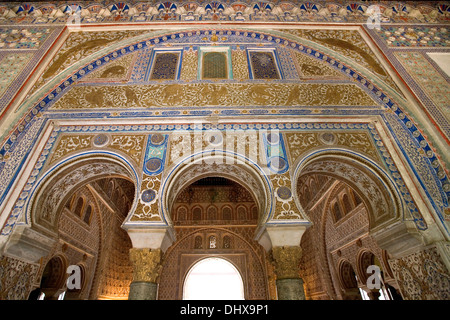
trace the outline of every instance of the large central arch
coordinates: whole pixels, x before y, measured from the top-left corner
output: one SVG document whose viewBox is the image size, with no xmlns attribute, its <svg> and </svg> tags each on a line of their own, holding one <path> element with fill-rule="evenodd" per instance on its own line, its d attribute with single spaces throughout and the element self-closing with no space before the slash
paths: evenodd
<svg viewBox="0 0 450 320">
<path fill-rule="evenodd" d="M 264 223 L 269 219 L 272 209 L 272 194 L 270 182 L 261 167 L 241 155 L 228 153 L 224 151 L 215 150 L 214 155 L 210 152 L 206 151 L 193 155 L 167 169 L 167 174 L 162 185 L 161 198 L 161 210 L 164 221 L 171 225 L 170 213 L 172 209 L 172 205 L 178 194 L 187 186 L 199 179 L 212 176 L 221 177 L 229 179 L 240 184 L 250 191 L 258 207 L 259 216 L 258 223 L 260 225 Z"/>
<path fill-rule="evenodd" d="M 194 263 L 185 277 L 183 287 L 183 300 L 200 300 L 220 299 L 243 300 L 245 296 L 244 293 L 244 285 L 242 277 L 236 266 L 231 262 L 226 259 L 219 257 L 208 257 Z M 206 291 L 207 292 L 198 292 L 201 290 Z"/>
</svg>

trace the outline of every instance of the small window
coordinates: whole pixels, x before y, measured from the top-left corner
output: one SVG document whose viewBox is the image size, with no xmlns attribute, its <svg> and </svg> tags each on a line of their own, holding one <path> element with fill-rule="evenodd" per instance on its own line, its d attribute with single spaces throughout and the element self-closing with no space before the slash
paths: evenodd
<svg viewBox="0 0 450 320">
<path fill-rule="evenodd" d="M 229 47 L 201 47 L 199 57 L 199 71 L 198 79 L 209 80 L 232 79 L 231 52 Z"/>
<path fill-rule="evenodd" d="M 178 221 L 185 221 L 186 219 L 186 208 L 184 207 L 179 207 L 178 210 L 178 216 L 177 214 Z"/>
<path fill-rule="evenodd" d="M 150 80 L 176 80 L 179 75 L 180 64 L 179 66 L 181 51 L 177 52 L 160 52 L 156 51 L 154 54 L 153 64 L 151 73 Z"/>
<path fill-rule="evenodd" d="M 203 249 L 203 240 L 201 236 L 199 235 L 195 237 L 194 245 L 194 249 Z"/>
<path fill-rule="evenodd" d="M 340 220 L 342 217 L 342 213 L 339 205 L 338 202 L 335 202 L 332 207 L 333 213 L 335 220 L 336 221 Z"/>
<path fill-rule="evenodd" d="M 232 220 L 232 209 L 229 207 L 224 207 L 222 210 L 222 214 L 223 220 Z"/>
<path fill-rule="evenodd" d="M 83 221 L 88 224 L 90 224 L 90 220 L 92 215 L 92 207 L 93 206 L 89 205 L 86 210 Z"/>
<path fill-rule="evenodd" d="M 66 203 L 65 207 L 70 210 L 71 210 L 72 207 L 75 201 L 76 195 L 73 195 L 71 199 L 68 201 Z"/>
<path fill-rule="evenodd" d="M 248 52 L 251 69 L 251 72 L 250 72 L 252 79 L 281 79 L 281 77 L 277 62 L 276 56 L 274 50 L 263 50 L 265 51 L 251 49 Z"/>
<path fill-rule="evenodd" d="M 214 249 L 217 248 L 217 240 L 216 236 L 213 235 L 209 237 L 209 247 L 210 249 Z"/>
<path fill-rule="evenodd" d="M 83 208 L 84 206 L 84 199 L 81 197 L 79 198 L 78 199 L 75 207 L 74 214 L 80 217 L 81 217 Z"/>
<path fill-rule="evenodd" d="M 225 53 L 221 52 L 209 52 L 204 54 L 203 58 L 202 75 L 202 79 L 227 79 L 228 70 L 227 69 L 227 58 Z"/>
<path fill-rule="evenodd" d="M 214 207 L 212 206 L 208 208 L 207 215 L 208 220 L 217 220 L 217 209 Z"/>
<path fill-rule="evenodd" d="M 342 202 L 345 209 L 345 214 L 350 213 L 348 212 L 352 211 L 352 203 L 351 205 L 350 200 L 347 194 L 344 194 L 342 197 Z"/>
<path fill-rule="evenodd" d="M 223 248 L 225 249 L 229 249 L 233 246 L 231 244 L 231 240 L 230 236 L 226 236 L 228 235 L 224 236 L 223 241 Z"/>
<path fill-rule="evenodd" d="M 240 206 L 237 211 L 238 216 L 238 220 L 247 220 L 247 210 L 244 206 Z"/>
<path fill-rule="evenodd" d="M 201 208 L 197 207 L 193 209 L 193 220 L 197 220 L 197 221 L 202 219 L 202 212 Z"/>
</svg>

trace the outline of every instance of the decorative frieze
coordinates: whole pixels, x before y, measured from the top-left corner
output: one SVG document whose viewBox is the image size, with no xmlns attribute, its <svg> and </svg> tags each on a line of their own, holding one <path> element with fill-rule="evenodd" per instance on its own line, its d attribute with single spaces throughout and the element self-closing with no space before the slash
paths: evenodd
<svg viewBox="0 0 450 320">
<path fill-rule="evenodd" d="M 105 23 L 136 23 L 153 22 L 166 23 L 182 21 L 188 23 L 192 23 L 200 21 L 217 22 L 231 21 L 240 22 L 250 21 L 257 22 L 268 22 L 279 21 L 283 22 L 362 23 L 388 23 L 392 22 L 407 23 L 434 23 L 445 22 L 449 11 L 448 5 L 435 1 L 426 4 L 420 3 L 416 4 L 394 1 L 383 2 L 374 6 L 364 1 L 355 1 L 351 3 L 342 0 L 331 3 L 324 0 L 314 2 L 302 1 L 292 3 L 275 0 L 268 2 L 254 2 L 250 0 L 225 2 L 213 1 L 208 0 L 189 3 L 184 3 L 180 1 L 166 2 L 150 1 L 142 2 L 130 0 L 126 2 L 107 1 L 102 3 L 86 1 L 80 1 L 70 4 L 46 3 L 13 3 L 0 6 L 0 22 L 5 23 L 26 24 L 66 24 L 76 26 L 80 24 Z"/>
</svg>

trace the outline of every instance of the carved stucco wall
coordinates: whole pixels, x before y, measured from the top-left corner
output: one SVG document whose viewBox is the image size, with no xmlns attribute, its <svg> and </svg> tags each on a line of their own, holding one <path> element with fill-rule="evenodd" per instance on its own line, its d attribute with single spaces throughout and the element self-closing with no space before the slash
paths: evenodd
<svg viewBox="0 0 450 320">
<path fill-rule="evenodd" d="M 448 6 L 438 3 L 428 4 L 392 2 L 382 10 L 383 23 L 380 29 L 367 28 L 366 3 L 349 6 L 339 1 L 332 5 L 322 0 L 311 6 L 299 1 L 298 6 L 273 2 L 264 6 L 246 1 L 238 5 L 216 3 L 206 11 L 207 0 L 193 6 L 176 4 L 131 3 L 91 6 L 83 2 L 83 26 L 95 21 L 100 24 L 99 30 L 62 30 L 76 7 L 48 4 L 12 7 L 5 3 L 0 6 L 2 37 L 0 41 L 1 96 L 0 202 L 3 244 L 17 225 L 31 221 L 26 208 L 39 181 L 53 166 L 70 158 L 97 152 L 113 154 L 127 160 L 128 168 L 119 167 L 112 171 L 142 182 L 130 222 L 161 222 L 164 218 L 159 211 L 158 202 L 165 174 L 144 174 L 149 158 L 156 156 L 169 168 L 177 164 L 176 155 L 183 143 L 173 130 L 192 131 L 191 119 L 199 120 L 203 129 L 233 130 L 240 140 L 253 141 L 251 136 L 241 136 L 239 130 L 275 129 L 282 131 L 286 150 L 278 149 L 277 156 L 285 160 L 290 170 L 305 157 L 322 150 L 338 149 L 369 160 L 379 166 L 396 190 L 404 210 L 399 218 L 413 222 L 417 230 L 433 233 L 438 238 L 448 234 L 450 184 L 448 180 L 448 113 L 445 108 L 448 94 L 448 76 L 427 54 L 448 52 Z M 234 79 L 199 80 L 201 47 L 229 46 Z M 277 196 L 279 188 L 289 186 L 291 172 L 273 174 L 264 150 L 253 159 L 270 173 L 265 193 L 273 186 L 273 207 L 279 209 L 271 218 L 305 219 L 304 213 L 295 209 L 293 198 L 283 199 Z M 420 266 L 419 275 L 446 274 L 437 255 L 449 256 L 445 243 L 422 252 L 437 264 L 432 267 L 417 253 L 394 262 L 397 277 L 412 288 L 414 281 L 400 274 L 407 264 Z M 275 50 L 283 79 L 254 80 L 247 54 L 252 50 L 270 47 Z M 154 49 L 183 52 L 178 79 L 153 82 L 150 75 Z M 214 21 L 239 21 L 249 21 L 314 22 L 314 29 L 293 25 L 289 29 L 277 24 L 263 30 L 256 26 L 242 25 L 217 28 Z M 154 133 L 167 134 L 168 157 L 163 156 L 165 149 L 149 146 L 148 141 Z M 51 219 L 44 223 L 54 224 L 57 217 L 53 209 L 62 205 L 53 198 L 48 198 L 42 213 Z M 312 297 L 327 297 L 325 284 L 309 287 Z M 177 31 L 161 28 L 169 20 L 189 23 Z M 149 190 L 155 190 L 154 202 L 142 202 L 142 195 Z M 112 170 L 100 164 L 86 169 L 92 173 Z M 102 29 L 101 24 L 113 22 L 122 27 L 112 31 Z M 326 26 L 329 22 L 348 22 L 337 31 Z M 134 22 L 150 24 L 143 29 L 125 30 Z M 411 289 L 410 297 L 431 297 L 429 293 L 418 294 L 416 289 Z M 70 173 L 76 181 L 82 182 L 82 170 Z M 378 207 L 384 200 L 373 190 L 372 206 L 379 199 Z M 304 263 L 311 267 L 320 262 L 310 256 Z M 310 279 L 318 278 L 317 273 L 304 270 Z M 3 257 L 3 264 L 15 263 L 13 258 Z M 211 25 L 196 26 L 197 21 L 210 21 Z M 262 147 L 267 140 L 258 140 L 257 151 Z M 265 191 L 255 189 L 261 199 Z M 341 166 L 341 173 L 353 168 Z M 254 152 L 247 143 L 244 150 Z M 67 180 L 55 182 L 67 186 Z"/>
<path fill-rule="evenodd" d="M 55 256 L 62 257 L 66 267 L 70 265 L 78 265 L 82 266 L 83 273 L 81 290 L 76 292 L 66 291 L 66 299 L 127 299 L 132 273 L 128 252 L 131 247 L 130 239 L 121 226 L 130 206 L 130 185 L 115 179 L 102 179 L 82 187 L 72 192 L 72 196 L 64 206 L 58 220 L 58 225 L 57 241 L 48 256 L 44 257 L 37 264 L 21 263 L 25 268 L 21 276 L 22 280 L 14 279 L 14 284 L 5 282 L 2 286 L 2 298 L 7 299 L 27 299 L 32 289 L 41 287 L 41 279 L 46 265 Z M 12 272 L 21 265 L 17 259 L 5 257 L 3 261 L 2 272 L 4 281 L 8 281 L 5 273 Z M 76 213 L 77 201 L 80 197 L 86 201 L 80 215 Z M 85 221 L 85 212 L 88 205 L 93 207 L 91 218 Z M 55 288 L 55 297 L 66 289 L 64 281 L 59 288 Z M 58 270 L 64 279 L 68 276 L 64 270 Z M 33 270 L 32 273 L 26 270 Z"/>
</svg>

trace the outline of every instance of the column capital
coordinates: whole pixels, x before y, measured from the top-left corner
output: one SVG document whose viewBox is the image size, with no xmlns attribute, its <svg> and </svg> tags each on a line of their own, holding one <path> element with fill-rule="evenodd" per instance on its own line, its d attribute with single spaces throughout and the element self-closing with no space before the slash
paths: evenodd
<svg viewBox="0 0 450 320">
<path fill-rule="evenodd" d="M 139 248 L 130 248 L 130 260 L 133 265 L 133 282 L 147 282 L 156 283 L 161 271 L 161 261 L 162 253 L 161 249 Z"/>
<path fill-rule="evenodd" d="M 299 265 L 302 254 L 302 250 L 300 246 L 284 246 L 282 247 L 273 247 L 271 253 L 272 263 L 274 266 L 274 270 L 278 280 L 285 279 L 300 279 L 299 270 Z"/>
</svg>

